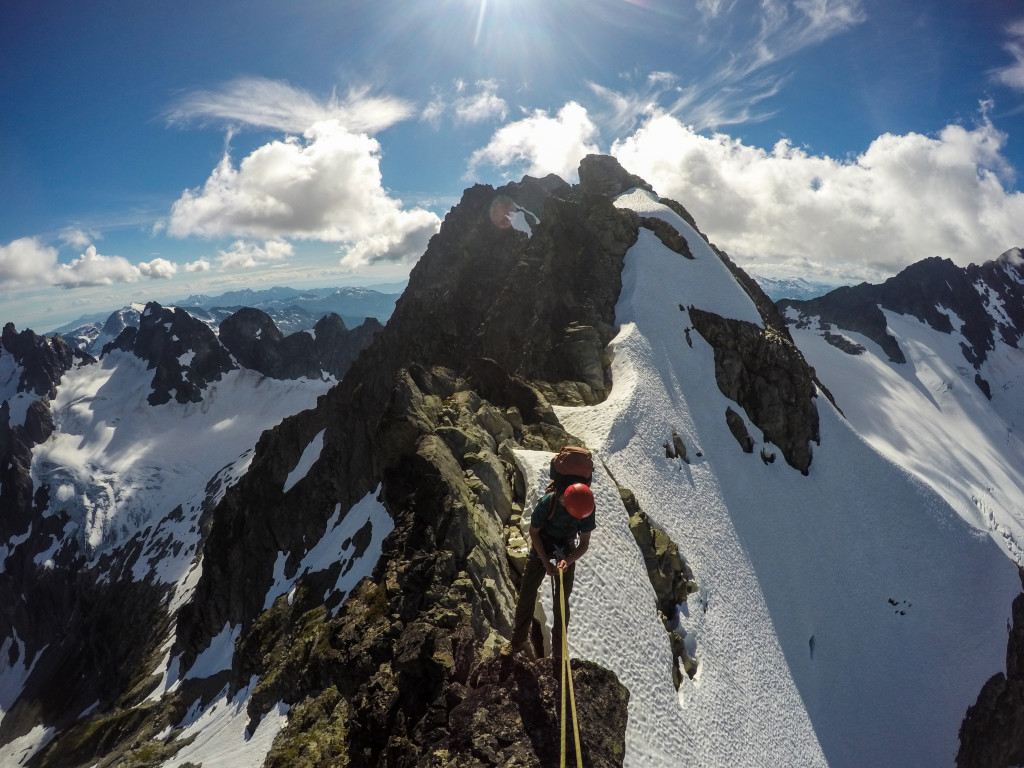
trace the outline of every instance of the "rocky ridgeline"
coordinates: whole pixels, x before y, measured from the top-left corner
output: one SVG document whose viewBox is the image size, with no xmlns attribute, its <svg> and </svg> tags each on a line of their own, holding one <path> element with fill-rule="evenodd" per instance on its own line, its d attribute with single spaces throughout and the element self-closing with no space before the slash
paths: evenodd
<svg viewBox="0 0 1024 768">
<path fill-rule="evenodd" d="M 83 718 L 84 707 L 26 700 L 13 730 L 27 731 L 32 716 L 63 729 L 33 761 L 33 766 L 158 765 L 183 745 L 156 735 L 178 724 L 194 701 L 211 702 L 225 684 L 237 692 L 258 678 L 249 700 L 250 727 L 281 700 L 291 706 L 291 716 L 268 756 L 269 765 L 451 766 L 546 765 L 557 747 L 550 708 L 555 684 L 544 663 L 500 662 L 494 654 L 508 636 L 519 576 L 508 535 L 523 512 L 524 489 L 513 451 L 519 448 L 552 451 L 577 439 L 562 430 L 551 404 L 589 405 L 605 399 L 612 384 L 605 349 L 613 334 L 624 255 L 645 226 L 685 259 L 693 256 L 677 231 L 613 206 L 611 197 L 635 186 L 649 187 L 609 158 L 592 156 L 582 162 L 577 187 L 551 176 L 494 188 L 470 187 L 432 238 L 391 318 L 315 408 L 295 415 L 261 435 L 248 472 L 203 514 L 202 573 L 188 602 L 173 616 L 125 615 L 90 629 L 93 646 L 117 632 L 135 647 L 123 660 L 117 690 L 92 688 L 100 705 Z M 222 328 L 224 356 L 186 314 L 150 304 L 136 333 L 126 328 L 114 345 L 145 358 L 153 369 L 156 400 L 202 397 L 202 386 L 238 363 L 278 374 L 311 369 L 301 355 L 330 355 L 336 325 L 316 329 L 309 342 L 280 337 L 259 313 L 245 312 Z M 720 385 L 802 472 L 810 463 L 808 440 L 816 439 L 813 375 L 777 324 L 748 328 L 710 314 L 690 320 L 723 357 Z M 339 509 L 344 515 L 369 494 L 378 497 L 394 523 L 373 574 L 344 595 L 332 594 L 342 563 L 299 578 L 294 591 L 264 608 L 281 551 L 291 576 Z M 605 728 L 583 734 L 586 765 L 622 765 L 627 694 L 611 672 L 581 663 L 576 688 L 580 708 Z M 663 614 L 687 596 L 694 582 L 677 549 L 639 510 L 630 510 Z M 183 676 L 226 625 L 240 627 L 231 668 L 205 680 L 187 679 L 157 701 L 146 700 L 159 680 L 152 675 L 171 633 L 178 673 Z M 286 490 L 286 480 L 311 442 L 322 432 L 323 450 L 304 478 Z M 506 214 L 522 209 L 533 230 L 530 236 L 512 227 Z M 744 284 L 760 308 L 772 305 L 749 279 Z M 166 594 L 132 596 L 162 610 Z M 56 679 L 35 675 L 38 690 L 57 690 Z M 351 544 L 365 547 L 365 526 Z M 99 593 L 95 601 L 127 596 Z M 664 201 L 691 221 L 681 205 Z"/>
<path fill-rule="evenodd" d="M 794 322 L 807 325 L 816 317 L 822 330 L 829 331 L 831 326 L 862 334 L 879 345 L 893 363 L 906 363 L 906 358 L 896 339 L 888 332 L 883 309 L 913 316 L 939 332 L 950 333 L 954 330 L 951 312 L 963 323 L 959 330 L 967 341 L 961 347 L 964 358 L 978 371 L 998 340 L 1015 347 L 1024 335 L 1024 262 L 1019 248 L 1013 248 L 994 261 L 959 268 L 951 260 L 934 257 L 916 263 L 879 285 L 864 283 L 857 286 L 839 288 L 821 297 L 806 301 L 784 299 L 778 302 L 780 312 L 795 311 Z M 856 348 L 850 348 L 839 335 L 831 335 L 831 341 L 851 354 L 859 353 Z M 974 379 L 986 397 L 991 397 L 988 382 L 978 373 Z"/>
</svg>

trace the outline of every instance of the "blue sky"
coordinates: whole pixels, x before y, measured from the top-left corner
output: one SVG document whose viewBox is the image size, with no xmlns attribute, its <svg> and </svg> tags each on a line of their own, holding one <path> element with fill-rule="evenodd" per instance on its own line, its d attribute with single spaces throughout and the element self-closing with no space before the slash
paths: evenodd
<svg viewBox="0 0 1024 768">
<path fill-rule="evenodd" d="M 110 311 L 130 301 L 164 300 L 247 287 L 370 284 L 403 279 L 465 187 L 554 172 L 573 182 L 579 159 L 588 152 L 608 153 L 690 210 L 709 237 L 752 273 L 840 283 L 883 278 L 922 258 L 939 254 L 960 263 L 983 262 L 1024 241 L 1024 2 L 1003 0 L 565 0 L 468 0 L 256 3 L 143 0 L 7 0 L 0 9 L 0 320 L 46 331 L 87 312 Z"/>
</svg>

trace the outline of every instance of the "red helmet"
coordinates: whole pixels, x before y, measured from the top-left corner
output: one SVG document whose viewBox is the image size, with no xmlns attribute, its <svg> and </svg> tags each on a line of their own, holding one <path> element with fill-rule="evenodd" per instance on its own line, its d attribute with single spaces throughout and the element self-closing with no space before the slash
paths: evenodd
<svg viewBox="0 0 1024 768">
<path fill-rule="evenodd" d="M 591 490 L 585 483 L 576 483 L 567 487 L 563 494 L 563 503 L 567 511 L 574 517 L 578 519 L 582 519 L 587 517 L 593 513 L 595 506 L 595 501 Z"/>
</svg>

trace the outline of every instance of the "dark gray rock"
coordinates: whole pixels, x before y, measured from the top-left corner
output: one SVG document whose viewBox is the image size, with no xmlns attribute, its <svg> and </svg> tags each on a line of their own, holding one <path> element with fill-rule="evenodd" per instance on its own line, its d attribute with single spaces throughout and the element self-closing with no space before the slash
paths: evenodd
<svg viewBox="0 0 1024 768">
<path fill-rule="evenodd" d="M 749 322 L 724 318 L 716 314 L 691 307 L 688 312 L 693 326 L 714 349 L 716 381 L 722 393 L 742 407 L 751 421 L 763 432 L 764 440 L 778 446 L 789 464 L 804 474 L 808 473 L 812 457 L 810 443 L 820 441 L 818 412 L 814 403 L 816 392 L 814 372 L 791 341 L 771 328 L 763 329 Z M 746 442 L 739 437 L 742 446 Z"/>
<path fill-rule="evenodd" d="M 147 400 L 152 405 L 161 405 L 173 399 L 178 403 L 201 402 L 204 388 L 211 382 L 219 380 L 224 373 L 237 368 L 230 355 L 210 328 L 181 309 L 162 307 L 155 302 L 149 302 L 141 315 L 139 328 L 126 327 L 114 341 L 104 347 L 103 355 L 114 349 L 128 351 L 147 362 L 147 367 L 154 371 L 151 393 Z"/>
<path fill-rule="evenodd" d="M 376 319 L 368 317 L 362 325 L 350 331 L 338 315 L 330 313 L 320 319 L 310 332 L 302 331 L 285 336 L 280 331 L 269 314 L 257 308 L 243 308 L 223 320 L 220 325 L 220 340 L 240 365 L 278 379 L 321 378 L 325 373 L 341 379 L 359 352 L 370 344 L 374 336 L 382 327 Z"/>
<path fill-rule="evenodd" d="M 727 407 L 725 415 L 727 425 L 731 433 L 745 453 L 752 453 L 754 443 L 747 429 L 744 419 L 731 407 Z"/>
<path fill-rule="evenodd" d="M 985 683 L 975 704 L 968 709 L 959 731 L 960 745 L 956 759 L 956 768 L 1000 768 L 1024 764 L 1024 593 L 1014 600 L 1012 607 L 1012 622 L 1007 643 L 1007 656 L 1006 671 L 998 673 Z"/>
</svg>

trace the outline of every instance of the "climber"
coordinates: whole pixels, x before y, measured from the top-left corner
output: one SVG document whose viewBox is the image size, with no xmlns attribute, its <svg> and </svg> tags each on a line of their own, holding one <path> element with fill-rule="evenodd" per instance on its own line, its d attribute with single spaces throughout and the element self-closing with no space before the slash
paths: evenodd
<svg viewBox="0 0 1024 768">
<path fill-rule="evenodd" d="M 569 620 L 569 599 L 573 587 L 575 564 L 587 551 L 592 531 L 596 528 L 593 493 L 585 482 L 573 482 L 561 492 L 559 485 L 543 496 L 534 509 L 530 519 L 529 534 L 532 546 L 524 571 L 515 616 L 511 642 L 502 649 L 501 654 L 507 656 L 527 650 L 527 641 L 538 591 L 546 574 L 554 578 L 554 632 L 560 632 L 561 620 L 558 571 L 562 571 L 565 592 L 566 626 Z M 556 670 L 561 664 L 561 642 L 552 642 Z"/>
</svg>

